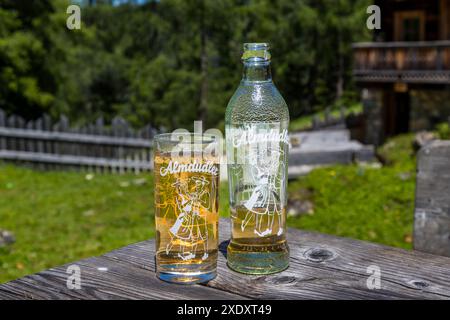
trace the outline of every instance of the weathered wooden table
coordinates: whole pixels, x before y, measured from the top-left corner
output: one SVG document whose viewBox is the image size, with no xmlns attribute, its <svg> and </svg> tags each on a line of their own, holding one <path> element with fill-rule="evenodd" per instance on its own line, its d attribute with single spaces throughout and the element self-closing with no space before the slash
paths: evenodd
<svg viewBox="0 0 450 320">
<path fill-rule="evenodd" d="M 183 286 L 162 282 L 155 277 L 154 250 L 154 240 L 149 240 L 118 249 L 99 257 L 90 258 L 47 270 L 42 272 L 0 285 L 0 299 L 195 299 L 225 299 L 229 300 L 262 299 L 450 299 L 450 258 L 394 248 L 371 243 L 298 230 L 289 229 L 288 238 L 291 250 L 291 260 L 289 269 L 281 273 L 268 276 L 250 276 L 232 272 L 226 265 L 226 241 L 229 237 L 229 220 L 222 219 L 220 223 L 221 239 L 217 278 L 204 285 Z M 67 267 L 74 264 L 79 266 L 81 271 L 81 289 L 67 289 L 68 276 Z M 381 289 L 369 289 L 378 283 L 369 277 L 379 268 Z"/>
</svg>

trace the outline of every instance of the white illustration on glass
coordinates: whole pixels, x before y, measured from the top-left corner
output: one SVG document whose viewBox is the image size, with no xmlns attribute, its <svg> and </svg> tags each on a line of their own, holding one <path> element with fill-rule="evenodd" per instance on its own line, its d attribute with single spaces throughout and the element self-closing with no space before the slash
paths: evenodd
<svg viewBox="0 0 450 320">
<path fill-rule="evenodd" d="M 259 236 L 262 237 L 272 234 L 274 225 L 275 215 L 278 220 L 278 228 L 277 235 L 280 236 L 283 232 L 282 224 L 283 213 L 280 202 L 280 192 L 284 177 L 284 162 L 279 160 L 284 156 L 284 152 L 277 142 L 276 146 L 269 144 L 268 149 L 264 150 L 250 147 L 247 157 L 249 165 L 251 163 L 250 172 L 253 187 L 250 191 L 251 195 L 244 203 L 244 207 L 248 210 L 244 219 L 241 224 L 241 230 L 244 231 L 250 221 L 254 219 L 255 223 L 254 233 Z M 279 171 L 281 166 L 281 172 Z"/>
<path fill-rule="evenodd" d="M 168 230 L 172 240 L 166 245 L 166 251 L 167 255 L 175 244 L 180 245 L 181 251 L 176 255 L 183 260 L 188 260 L 195 258 L 197 249 L 200 245 L 203 250 L 204 254 L 201 259 L 205 261 L 208 257 L 207 249 L 208 247 L 208 229 L 204 213 L 210 211 L 210 194 L 207 188 L 209 182 L 202 176 L 192 176 L 188 180 L 184 179 L 175 182 L 172 186 L 176 188 L 176 197 L 175 201 L 180 213 L 172 227 Z"/>
</svg>

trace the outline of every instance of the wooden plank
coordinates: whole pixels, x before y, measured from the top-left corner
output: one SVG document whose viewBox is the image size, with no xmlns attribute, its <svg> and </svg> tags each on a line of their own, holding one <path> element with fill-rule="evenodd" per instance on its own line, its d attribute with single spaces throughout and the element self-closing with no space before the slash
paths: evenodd
<svg viewBox="0 0 450 320">
<path fill-rule="evenodd" d="M 5 127 L 6 125 L 6 114 L 1 108 L 0 110 L 0 127 Z M 5 150 L 7 149 L 7 145 L 6 138 L 0 135 L 0 150 Z"/>
<path fill-rule="evenodd" d="M 69 120 L 66 116 L 62 115 L 61 114 L 59 122 L 58 122 L 55 126 L 53 131 L 58 133 L 65 132 L 69 132 L 70 127 Z M 55 154 L 70 154 L 70 144 L 66 143 L 62 141 L 56 141 L 54 142 L 55 146 Z"/>
<path fill-rule="evenodd" d="M 64 153 L 63 152 L 62 143 L 58 142 L 59 141 L 55 141 L 53 142 L 54 146 L 53 147 L 54 153 L 59 155 Z M 60 122 L 58 122 L 54 124 L 52 130 L 54 132 L 59 132 L 61 127 L 61 126 Z"/>
<path fill-rule="evenodd" d="M 450 256 L 450 141 L 434 141 L 420 149 L 418 157 L 418 167 L 415 202 L 414 245 L 415 249 L 435 254 Z"/>
<path fill-rule="evenodd" d="M 86 156 L 87 151 L 87 147 L 86 144 L 82 144 L 77 146 L 77 147 L 80 151 L 80 156 Z M 89 137 L 89 135 L 87 135 L 87 130 L 86 126 L 84 126 L 80 128 L 80 134 L 85 136 Z"/>
<path fill-rule="evenodd" d="M 441 40 L 445 40 L 450 39 L 450 21 L 449 23 L 450 18 L 449 13 L 450 15 L 450 1 L 446 0 L 440 0 L 440 30 L 440 38 Z"/>
<path fill-rule="evenodd" d="M 379 48 L 383 49 L 388 48 L 418 48 L 441 47 L 450 47 L 450 38 L 449 40 L 427 41 L 400 41 L 378 42 L 358 42 L 352 44 L 352 48 L 357 49 L 366 49 Z"/>
<path fill-rule="evenodd" d="M 94 157 L 101 157 L 100 149 L 100 145 L 90 145 L 91 153 L 90 155 Z M 97 128 L 96 129 L 96 124 L 91 124 L 89 127 L 89 134 L 93 136 L 96 136 Z"/>
<path fill-rule="evenodd" d="M 17 151 L 1 150 L 0 153 L 0 159 L 15 161 L 24 161 L 35 162 L 48 165 L 53 164 L 58 164 L 65 165 L 94 167 L 99 166 L 103 167 L 106 166 L 110 167 L 113 166 L 119 167 L 120 165 L 124 169 L 133 169 L 137 167 L 141 170 L 147 171 L 152 169 L 152 163 L 143 161 L 136 162 L 131 160 L 129 161 L 118 160 L 103 158 L 98 158 L 82 156 L 60 155 L 41 153 Z"/>
<path fill-rule="evenodd" d="M 253 299 L 450 299 L 450 258 L 435 256 L 415 251 L 409 251 L 366 242 L 293 229 L 289 229 L 288 238 L 291 251 L 290 268 L 279 274 L 264 276 L 250 276 L 237 273 L 226 267 L 226 247 L 230 232 L 230 224 L 228 220 L 220 219 L 220 251 L 218 265 L 218 277 L 206 286 L 229 292 L 236 293 Z M 108 258 L 128 263 L 136 267 L 150 270 L 154 270 L 154 242 L 150 240 L 119 249 L 106 254 Z M 378 266 L 381 271 L 381 289 L 368 289 L 366 283 L 369 276 L 366 269 L 372 265 Z"/>
<path fill-rule="evenodd" d="M 152 141 L 144 139 L 115 137 L 103 136 L 89 135 L 86 130 L 79 134 L 64 132 L 52 132 L 42 131 L 42 129 L 36 130 L 32 130 L 0 127 L 0 136 L 15 138 L 20 138 L 33 139 L 45 141 L 60 141 L 76 143 L 119 146 L 136 147 L 152 147 Z"/>
<path fill-rule="evenodd" d="M 229 219 L 220 219 L 220 251 L 218 265 L 218 277 L 205 285 L 185 286 L 167 284 L 156 279 L 154 273 L 154 259 L 155 249 L 153 240 L 145 241 L 112 251 L 101 257 L 83 260 L 75 263 L 81 267 L 82 286 L 81 290 L 68 290 L 66 286 L 67 275 L 66 266 L 52 269 L 8 283 L 0 285 L 0 298 L 73 299 L 216 299 L 250 298 L 259 299 L 450 299 L 450 258 L 384 246 L 366 242 L 293 229 L 289 229 L 288 238 L 291 251 L 290 268 L 278 274 L 263 276 L 252 276 L 236 273 L 226 266 L 226 248 L 230 226 Z M 380 267 L 381 277 L 381 289 L 369 289 L 366 284 L 369 276 L 367 268 L 374 265 Z"/>
<path fill-rule="evenodd" d="M 241 300 L 246 298 L 237 295 L 198 285 L 194 286 L 182 286 L 166 283 L 156 278 L 154 271 L 147 269 L 134 267 L 133 265 L 104 257 L 94 257 L 59 267 L 50 269 L 34 275 L 25 277 L 15 281 L 0 285 L 0 299 L 84 299 L 88 300 L 95 299 L 150 299 L 154 300 L 163 299 L 185 300 L 212 299 Z M 67 269 L 71 264 L 80 267 L 81 289 L 68 289 L 67 280 L 71 273 L 67 273 Z"/>
<path fill-rule="evenodd" d="M 17 150 L 17 141 L 16 137 L 7 137 L 7 149 L 12 150 Z M 15 128 L 16 118 L 16 116 L 15 115 L 11 115 L 7 118 L 6 125 L 9 128 Z"/>
<path fill-rule="evenodd" d="M 43 120 L 44 119 L 40 118 L 36 120 L 34 124 L 35 126 L 35 132 L 43 132 Z M 35 140 L 37 141 L 36 150 L 39 153 L 43 153 L 44 151 L 44 142 L 41 140 Z M 38 163 L 38 167 L 39 169 L 43 169 L 44 168 L 44 164 L 40 163 Z"/>
<path fill-rule="evenodd" d="M 103 117 L 100 117 L 96 119 L 95 124 L 94 134 L 97 135 L 102 136 L 100 135 L 105 135 L 104 130 L 104 121 Z M 101 145 L 97 146 L 97 156 L 100 157 L 107 157 L 105 151 L 105 146 Z"/>
<path fill-rule="evenodd" d="M 52 133 L 51 131 L 52 127 L 52 123 L 51 118 L 48 114 L 44 114 L 43 117 L 43 130 L 47 132 Z M 51 140 L 48 140 L 44 141 L 44 152 L 48 154 L 52 154 L 53 152 L 53 141 Z M 51 169 L 51 167 L 50 163 L 45 163 L 45 168 L 47 169 Z"/>
<path fill-rule="evenodd" d="M 36 144 L 36 140 L 32 140 L 28 139 L 27 142 L 26 147 L 26 151 L 29 152 L 35 152 L 37 151 Z M 33 130 L 34 124 L 34 122 L 33 121 L 29 121 L 26 125 L 27 130 Z"/>
<path fill-rule="evenodd" d="M 450 84 L 450 71 L 442 70 L 430 70 L 432 71 L 424 70 L 411 70 L 398 71 L 386 70 L 361 70 L 354 70 L 353 74 L 356 81 L 359 82 L 365 82 L 380 83 L 393 82 L 397 81 L 400 76 L 403 82 L 408 83 L 416 83 L 441 84 Z"/>
<path fill-rule="evenodd" d="M 15 127 L 20 129 L 24 129 L 25 127 L 25 121 L 22 117 L 18 116 L 17 115 L 16 120 Z M 25 151 L 25 140 L 23 139 L 17 139 L 17 146 L 16 144 L 17 149 L 15 150 Z"/>
</svg>

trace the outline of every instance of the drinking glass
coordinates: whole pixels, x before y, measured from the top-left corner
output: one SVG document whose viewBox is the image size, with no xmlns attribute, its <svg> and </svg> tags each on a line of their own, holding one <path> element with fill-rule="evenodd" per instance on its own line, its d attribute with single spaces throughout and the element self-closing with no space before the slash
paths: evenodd
<svg viewBox="0 0 450 320">
<path fill-rule="evenodd" d="M 156 231 L 156 272 L 158 277 L 165 281 L 186 284 L 206 282 L 216 277 L 216 271 L 218 251 L 218 220 L 219 156 L 217 139 L 212 136 L 184 132 L 157 135 L 154 140 L 155 209 Z"/>
</svg>

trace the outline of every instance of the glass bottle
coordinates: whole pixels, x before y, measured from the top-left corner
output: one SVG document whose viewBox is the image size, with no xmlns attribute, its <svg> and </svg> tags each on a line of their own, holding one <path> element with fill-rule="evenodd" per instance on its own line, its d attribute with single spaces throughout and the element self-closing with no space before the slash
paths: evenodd
<svg viewBox="0 0 450 320">
<path fill-rule="evenodd" d="M 287 268 L 289 263 L 289 250 L 286 239 L 287 165 L 289 143 L 288 138 L 289 112 L 286 104 L 271 79 L 269 45 L 265 43 L 245 43 L 242 57 L 244 68 L 242 81 L 229 102 L 226 112 L 226 144 L 232 231 L 231 239 L 227 249 L 228 266 L 235 271 L 251 274 L 267 274 L 279 272 Z"/>
</svg>

